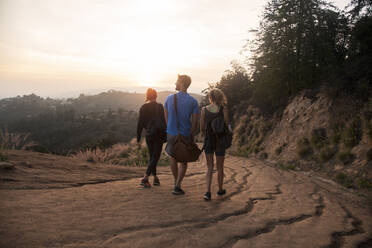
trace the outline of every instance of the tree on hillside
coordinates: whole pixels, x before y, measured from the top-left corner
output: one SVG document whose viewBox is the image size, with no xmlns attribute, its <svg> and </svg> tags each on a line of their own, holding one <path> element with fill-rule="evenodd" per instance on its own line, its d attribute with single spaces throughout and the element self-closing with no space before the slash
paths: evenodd
<svg viewBox="0 0 372 248">
<path fill-rule="evenodd" d="M 350 12 L 354 18 L 356 17 L 371 16 L 372 14 L 372 0 L 351 0 L 350 7 L 351 5 L 352 9 Z"/>
<path fill-rule="evenodd" d="M 347 25 L 347 21 L 345 17 L 336 10 L 332 5 L 320 0 L 270 0 L 266 6 L 263 13 L 263 18 L 260 24 L 260 28 L 255 41 L 256 45 L 253 58 L 253 80 L 255 84 L 255 100 L 258 104 L 264 100 L 266 105 L 269 103 L 268 109 L 277 107 L 286 103 L 288 98 L 302 89 L 307 88 L 312 88 L 318 86 L 323 78 L 336 66 L 342 63 L 344 59 L 347 33 L 344 33 Z"/>
<path fill-rule="evenodd" d="M 348 43 L 348 47 L 347 58 L 344 65 L 340 70 L 343 77 L 338 84 L 334 86 L 338 95 L 340 93 L 352 94 L 363 101 L 367 101 L 372 92 L 372 50 L 371 46 L 372 42 L 372 0 L 352 0 L 349 6 L 351 9 L 349 12 L 350 33 Z"/>
<path fill-rule="evenodd" d="M 254 105 L 259 108 L 263 114 L 272 114 L 276 111 L 285 107 L 289 99 L 303 89 L 314 89 L 326 84 L 329 93 L 334 96 L 342 94 L 354 95 L 356 99 L 362 99 L 361 103 L 366 102 L 372 93 L 372 0 L 351 0 L 349 7 L 349 12 L 340 11 L 326 1 L 320 0 L 269 0 L 263 12 L 262 19 L 258 30 L 254 30 L 256 37 L 253 41 L 248 42 L 243 51 L 250 51 L 248 61 L 248 73 L 236 64 L 215 85 L 211 85 L 205 92 L 214 86 L 222 89 L 228 97 L 230 109 L 240 106 Z"/>
<path fill-rule="evenodd" d="M 220 81 L 215 84 L 211 84 L 207 89 L 203 90 L 203 93 L 206 94 L 215 87 L 221 89 L 225 94 L 228 100 L 228 109 L 233 110 L 229 112 L 234 111 L 237 106 L 243 102 L 251 97 L 252 93 L 252 84 L 250 80 L 249 76 L 247 72 L 243 67 L 238 64 L 233 62 L 232 65 L 232 69 L 226 71 L 226 72 L 222 77 Z M 207 99 L 203 99 L 205 100 L 200 105 L 208 105 Z"/>
</svg>

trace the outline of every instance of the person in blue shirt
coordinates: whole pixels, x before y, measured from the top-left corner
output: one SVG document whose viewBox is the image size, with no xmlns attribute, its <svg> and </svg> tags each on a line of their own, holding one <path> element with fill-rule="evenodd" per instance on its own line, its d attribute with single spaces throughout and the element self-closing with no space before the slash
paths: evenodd
<svg viewBox="0 0 372 248">
<path fill-rule="evenodd" d="M 167 145 L 165 150 L 171 158 L 171 169 L 175 182 L 175 186 L 172 193 L 176 195 L 181 195 L 185 193 L 181 188 L 181 184 L 186 173 L 187 167 L 187 163 L 177 163 L 173 156 L 173 149 L 175 140 L 178 134 L 186 137 L 192 141 L 197 132 L 198 126 L 199 114 L 200 112 L 197 100 L 188 94 L 187 91 L 191 83 L 191 78 L 186 75 L 178 75 L 178 78 L 175 84 L 177 92 L 177 111 L 179 126 L 177 129 L 177 118 L 174 103 L 174 94 L 168 96 L 165 101 L 164 108 L 165 119 L 167 124 Z"/>
</svg>

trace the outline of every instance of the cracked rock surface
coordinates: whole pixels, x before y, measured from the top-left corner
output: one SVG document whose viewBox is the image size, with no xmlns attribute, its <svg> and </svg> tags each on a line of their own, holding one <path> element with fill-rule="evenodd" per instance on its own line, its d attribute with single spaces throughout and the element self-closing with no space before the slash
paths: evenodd
<svg viewBox="0 0 372 248">
<path fill-rule="evenodd" d="M 365 199 L 340 187 L 297 172 L 280 170 L 255 159 L 247 159 L 227 156 L 225 166 L 225 187 L 228 193 L 223 196 L 217 196 L 216 175 L 214 174 L 212 190 L 212 202 L 205 202 L 202 197 L 205 192 L 205 160 L 190 164 L 183 185 L 186 194 L 182 196 L 171 195 L 173 180 L 169 168 L 160 168 L 161 186 L 145 189 L 139 186 L 138 173 L 120 180 L 119 175 L 113 173 L 112 178 L 106 176 L 97 183 L 91 178 L 90 183 L 76 182 L 65 187 L 33 188 L 5 187 L 6 181 L 2 181 L 0 189 L 0 247 L 194 247 L 235 247 L 372 247 L 372 215 Z"/>
</svg>

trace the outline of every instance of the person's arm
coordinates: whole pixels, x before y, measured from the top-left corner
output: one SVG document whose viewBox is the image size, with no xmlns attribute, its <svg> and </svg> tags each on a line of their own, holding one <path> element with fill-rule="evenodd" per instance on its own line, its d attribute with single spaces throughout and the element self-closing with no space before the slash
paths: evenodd
<svg viewBox="0 0 372 248">
<path fill-rule="evenodd" d="M 164 108 L 162 104 L 160 104 L 160 112 L 161 116 L 160 117 L 162 122 L 166 124 L 167 122 L 166 123 Z"/>
<path fill-rule="evenodd" d="M 193 115 L 192 113 L 192 126 L 191 133 L 193 137 L 196 135 L 198 130 L 197 131 L 198 125 L 199 115 L 198 113 L 194 113 Z"/>
<path fill-rule="evenodd" d="M 168 105 L 169 97 L 167 97 L 165 102 L 164 105 L 164 116 L 166 125 L 168 125 Z"/>
<path fill-rule="evenodd" d="M 168 125 L 168 113 L 167 109 L 164 109 L 164 116 L 166 125 Z"/>
<path fill-rule="evenodd" d="M 202 108 L 201 112 L 200 123 L 200 131 L 204 137 L 205 135 L 205 108 Z"/>
<path fill-rule="evenodd" d="M 197 134 L 198 130 L 198 124 L 200 115 L 200 111 L 199 106 L 197 100 L 194 99 L 193 106 L 191 121 L 192 121 L 191 134 L 193 137 Z"/>
<path fill-rule="evenodd" d="M 232 132 L 232 128 L 230 123 L 228 110 L 227 107 L 225 107 L 223 108 L 224 120 L 225 122 L 228 127 L 229 131 Z"/>
<path fill-rule="evenodd" d="M 144 109 L 142 106 L 139 112 L 139 117 L 137 125 L 137 142 L 140 142 L 142 131 L 144 127 L 145 116 L 144 115 Z"/>
</svg>

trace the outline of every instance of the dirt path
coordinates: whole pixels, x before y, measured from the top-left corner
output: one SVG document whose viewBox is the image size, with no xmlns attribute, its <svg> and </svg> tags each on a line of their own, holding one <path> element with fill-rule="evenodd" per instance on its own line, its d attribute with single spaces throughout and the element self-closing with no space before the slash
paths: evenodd
<svg viewBox="0 0 372 248">
<path fill-rule="evenodd" d="M 349 192 L 339 186 L 296 172 L 280 170 L 269 166 L 257 160 L 227 157 L 225 176 L 227 194 L 221 198 L 216 196 L 216 180 L 214 176 L 212 202 L 205 202 L 202 198 L 205 191 L 204 161 L 190 166 L 183 187 L 186 192 L 185 196 L 175 196 L 171 194 L 173 180 L 167 167 L 160 176 L 162 186 L 143 189 L 138 184 L 138 178 L 95 184 L 91 184 L 55 189 L 11 190 L 13 189 L 0 189 L 0 247 L 194 247 L 235 247 L 372 247 L 372 213 L 364 204 L 365 199 Z"/>
</svg>

